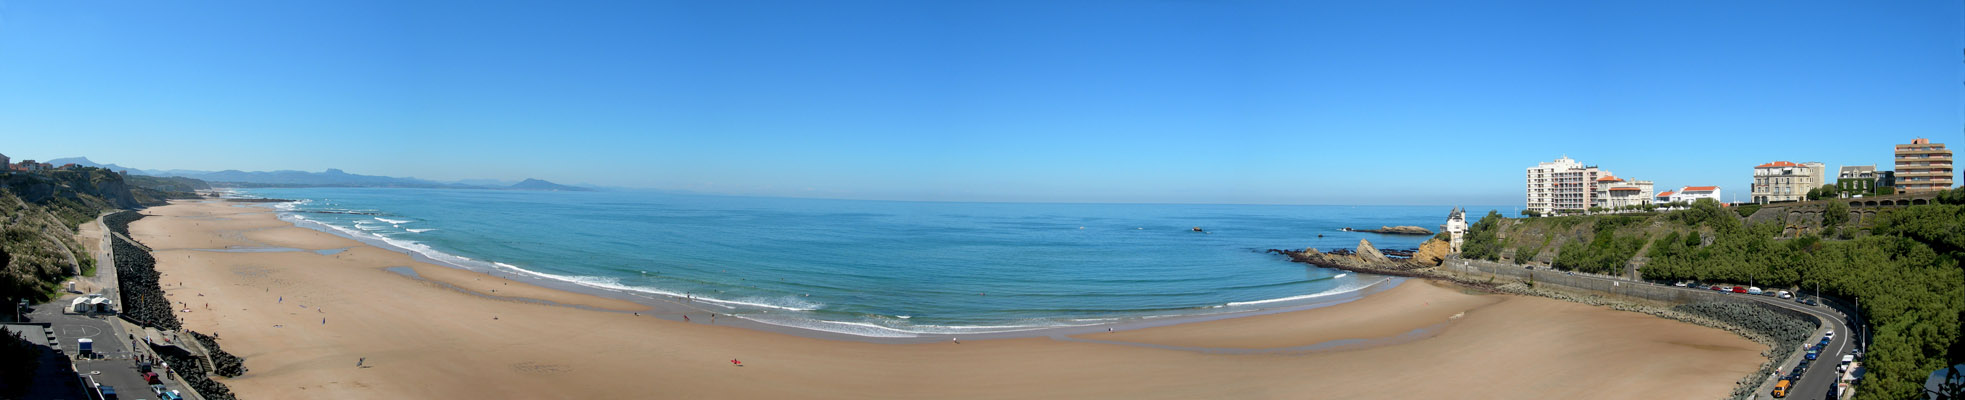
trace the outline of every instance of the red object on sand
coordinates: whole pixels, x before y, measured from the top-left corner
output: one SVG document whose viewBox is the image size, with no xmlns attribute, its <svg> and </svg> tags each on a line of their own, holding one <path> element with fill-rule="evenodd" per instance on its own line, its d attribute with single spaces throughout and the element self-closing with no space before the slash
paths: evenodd
<svg viewBox="0 0 1965 400">
<path fill-rule="evenodd" d="M 734 364 L 732 365 L 741 365 L 741 363 L 740 361 L 736 359 L 731 359 L 733 360 L 729 360 Z"/>
</svg>

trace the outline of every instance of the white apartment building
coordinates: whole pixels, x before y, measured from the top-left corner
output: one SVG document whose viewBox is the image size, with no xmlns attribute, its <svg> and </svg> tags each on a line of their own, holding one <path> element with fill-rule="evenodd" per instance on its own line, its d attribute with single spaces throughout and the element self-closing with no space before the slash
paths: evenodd
<svg viewBox="0 0 1965 400">
<path fill-rule="evenodd" d="M 1653 182 L 1640 180 L 1626 180 L 1612 176 L 1605 176 L 1596 180 L 1597 189 L 1594 195 L 1592 206 L 1611 210 L 1615 210 L 1622 207 L 1652 204 Z"/>
<path fill-rule="evenodd" d="M 1724 203 L 1721 197 L 1721 189 L 1717 186 L 1688 186 L 1673 192 L 1669 201 L 1691 203 L 1701 198 L 1705 198 Z"/>
<path fill-rule="evenodd" d="M 1601 170 L 1594 166 L 1587 166 L 1565 156 L 1550 162 L 1544 162 L 1526 169 L 1526 205 L 1527 210 L 1547 215 L 1556 212 L 1583 212 L 1593 205 L 1597 190 L 1597 179 L 1612 174 L 1608 171 Z"/>
<path fill-rule="evenodd" d="M 1791 201 L 1804 201 L 1809 190 L 1816 189 L 1828 183 L 1824 164 L 1819 162 L 1796 163 L 1784 161 L 1776 161 L 1755 167 L 1752 194 L 1753 202 L 1760 204 Z"/>
</svg>

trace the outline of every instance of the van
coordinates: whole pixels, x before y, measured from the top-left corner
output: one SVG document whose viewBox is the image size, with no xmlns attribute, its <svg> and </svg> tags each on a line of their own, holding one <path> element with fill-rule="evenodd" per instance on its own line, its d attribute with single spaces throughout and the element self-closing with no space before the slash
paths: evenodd
<svg viewBox="0 0 1965 400">
<path fill-rule="evenodd" d="M 1782 290 L 1777 292 L 1777 297 L 1784 299 L 1788 299 L 1793 297 L 1789 291 Z"/>
<path fill-rule="evenodd" d="M 1847 372 L 1848 368 L 1852 365 L 1853 359 L 1853 355 L 1844 355 L 1842 358 L 1840 363 L 1837 368 L 1837 372 Z"/>
<path fill-rule="evenodd" d="M 1783 379 L 1777 383 L 1772 393 L 1773 396 L 1777 398 L 1783 398 L 1787 396 L 1792 384 L 1791 380 Z"/>
</svg>

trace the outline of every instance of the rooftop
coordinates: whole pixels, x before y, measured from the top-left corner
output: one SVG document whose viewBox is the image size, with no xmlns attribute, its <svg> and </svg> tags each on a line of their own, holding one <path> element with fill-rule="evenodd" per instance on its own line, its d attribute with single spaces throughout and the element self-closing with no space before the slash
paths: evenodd
<svg viewBox="0 0 1965 400">
<path fill-rule="evenodd" d="M 1713 191 L 1718 190 L 1718 186 L 1699 186 L 1695 187 L 1686 187 L 1680 190 L 1684 192 L 1703 191 Z"/>
<path fill-rule="evenodd" d="M 1770 163 L 1762 164 L 1756 167 L 1757 168 L 1789 167 L 1795 167 L 1800 165 L 1792 162 L 1784 161 L 1776 161 Z"/>
</svg>

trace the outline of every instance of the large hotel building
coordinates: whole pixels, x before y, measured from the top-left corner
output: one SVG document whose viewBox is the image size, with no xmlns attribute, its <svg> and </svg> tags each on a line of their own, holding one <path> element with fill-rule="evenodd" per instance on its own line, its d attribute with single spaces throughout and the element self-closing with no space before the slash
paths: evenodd
<svg viewBox="0 0 1965 400">
<path fill-rule="evenodd" d="M 1545 215 L 1560 211 L 1565 212 L 1582 212 L 1595 205 L 1599 179 L 1611 176 L 1610 171 L 1600 169 L 1596 166 L 1586 166 L 1565 156 L 1551 162 L 1543 162 L 1526 170 L 1526 204 L 1528 210 Z"/>
<path fill-rule="evenodd" d="M 1903 193 L 1949 190 L 1952 186 L 1954 174 L 1952 152 L 1945 148 L 1944 144 L 1932 143 L 1927 139 L 1919 138 L 1908 144 L 1895 145 L 1895 168 L 1896 192 Z"/>
</svg>

